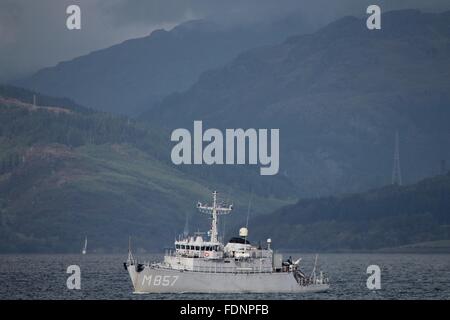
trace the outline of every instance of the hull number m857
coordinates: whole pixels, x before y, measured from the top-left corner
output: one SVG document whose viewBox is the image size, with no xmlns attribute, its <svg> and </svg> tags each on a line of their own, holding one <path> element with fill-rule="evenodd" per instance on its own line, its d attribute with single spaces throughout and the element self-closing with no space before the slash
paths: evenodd
<svg viewBox="0 0 450 320">
<path fill-rule="evenodd" d="M 147 283 L 148 286 L 173 286 L 176 282 L 178 280 L 179 276 L 175 276 L 165 275 L 167 276 L 157 275 L 153 276 L 153 275 L 148 276 L 144 275 L 142 282 L 142 285 L 145 285 Z"/>
</svg>

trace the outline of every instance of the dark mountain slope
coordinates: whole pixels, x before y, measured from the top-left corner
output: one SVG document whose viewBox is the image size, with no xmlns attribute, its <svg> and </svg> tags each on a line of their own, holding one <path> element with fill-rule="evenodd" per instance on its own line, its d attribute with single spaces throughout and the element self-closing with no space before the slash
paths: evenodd
<svg viewBox="0 0 450 320">
<path fill-rule="evenodd" d="M 395 132 L 399 130 L 401 159 L 405 181 L 413 181 L 436 173 L 441 159 L 449 158 L 450 125 L 450 13 L 430 14 L 412 10 L 383 13 L 382 30 L 368 31 L 365 20 L 352 17 L 343 18 L 312 34 L 292 37 L 282 44 L 254 49 L 242 54 L 226 66 L 203 74 L 197 83 L 185 92 L 167 97 L 158 107 L 143 116 L 171 128 L 191 126 L 193 120 L 202 119 L 205 127 L 233 128 L 246 127 L 280 128 L 281 152 L 281 172 L 296 183 L 302 196 L 361 190 L 385 184 L 390 180 Z"/>
<path fill-rule="evenodd" d="M 182 24 L 169 31 L 158 30 L 143 38 L 129 40 L 122 43 L 69 61 L 61 62 L 57 66 L 43 69 L 31 77 L 18 82 L 18 85 L 55 96 L 70 97 L 83 104 L 104 111 L 133 115 L 151 107 L 153 103 L 168 94 L 187 89 L 203 71 L 222 65 L 244 50 L 261 45 L 278 42 L 290 35 L 310 30 L 302 23 L 301 16 L 293 23 L 286 23 L 282 20 L 275 24 L 234 27 L 225 27 L 203 20 L 190 21 Z"/>
</svg>

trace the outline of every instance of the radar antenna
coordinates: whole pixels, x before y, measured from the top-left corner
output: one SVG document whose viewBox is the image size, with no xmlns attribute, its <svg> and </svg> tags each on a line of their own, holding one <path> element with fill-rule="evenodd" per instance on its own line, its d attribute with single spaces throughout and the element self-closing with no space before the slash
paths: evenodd
<svg viewBox="0 0 450 320">
<path fill-rule="evenodd" d="M 203 204 L 198 201 L 197 206 L 198 210 L 202 213 L 208 214 L 212 216 L 211 228 L 210 233 L 210 241 L 214 243 L 218 242 L 218 233 L 217 229 L 218 215 L 223 215 L 228 214 L 233 210 L 233 205 L 222 205 L 218 204 L 217 199 L 217 191 L 213 191 L 213 205 Z"/>
</svg>

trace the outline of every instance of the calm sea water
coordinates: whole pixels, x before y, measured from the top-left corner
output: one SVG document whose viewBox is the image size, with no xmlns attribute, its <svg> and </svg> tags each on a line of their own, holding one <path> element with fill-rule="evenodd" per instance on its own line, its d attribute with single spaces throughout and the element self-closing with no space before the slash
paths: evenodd
<svg viewBox="0 0 450 320">
<path fill-rule="evenodd" d="M 332 287 L 327 293 L 279 294 L 194 294 L 149 294 L 141 295 L 133 294 L 130 279 L 122 264 L 127 255 L 104 255 L 88 254 L 84 256 L 80 255 L 0 255 L 0 299 L 168 299 L 318 299 L 450 299 L 450 255 L 444 254 L 324 254 L 319 256 L 319 265 L 328 273 Z M 366 272 L 367 266 L 373 264 L 380 265 L 382 290 L 371 291 L 366 288 L 367 276 Z M 81 267 L 81 290 L 68 290 L 66 286 L 67 277 L 66 268 L 73 263 Z M 314 255 L 302 255 L 303 271 L 310 272 L 313 265 Z M 147 255 L 138 257 L 143 261 L 157 261 L 162 255 Z M 299 254 L 290 254 L 295 259 Z"/>
</svg>

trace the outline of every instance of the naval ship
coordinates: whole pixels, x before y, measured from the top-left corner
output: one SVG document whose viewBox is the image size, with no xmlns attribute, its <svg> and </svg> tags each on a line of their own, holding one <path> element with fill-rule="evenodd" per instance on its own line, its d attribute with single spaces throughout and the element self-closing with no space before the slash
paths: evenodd
<svg viewBox="0 0 450 320">
<path fill-rule="evenodd" d="M 148 262 L 142 263 L 135 259 L 129 246 L 128 258 L 124 265 L 130 276 L 134 289 L 134 293 L 277 293 L 316 292 L 329 290 L 329 280 L 321 271 L 316 275 L 317 256 L 311 275 L 306 275 L 300 268 L 301 257 L 295 261 L 290 258 L 284 261 L 282 255 L 274 252 L 271 247 L 271 239 L 267 239 L 265 247 L 252 245 L 248 240 L 248 229 L 244 227 L 240 229 L 238 237 L 233 237 L 225 244 L 219 241 L 218 228 L 218 216 L 231 213 L 233 206 L 218 202 L 217 192 L 213 192 L 213 200 L 212 204 L 197 203 L 198 210 L 211 216 L 211 228 L 207 234 L 210 239 L 204 239 L 200 234 L 182 237 L 175 241 L 174 248 L 166 250 L 163 261 L 155 263 Z"/>
</svg>

